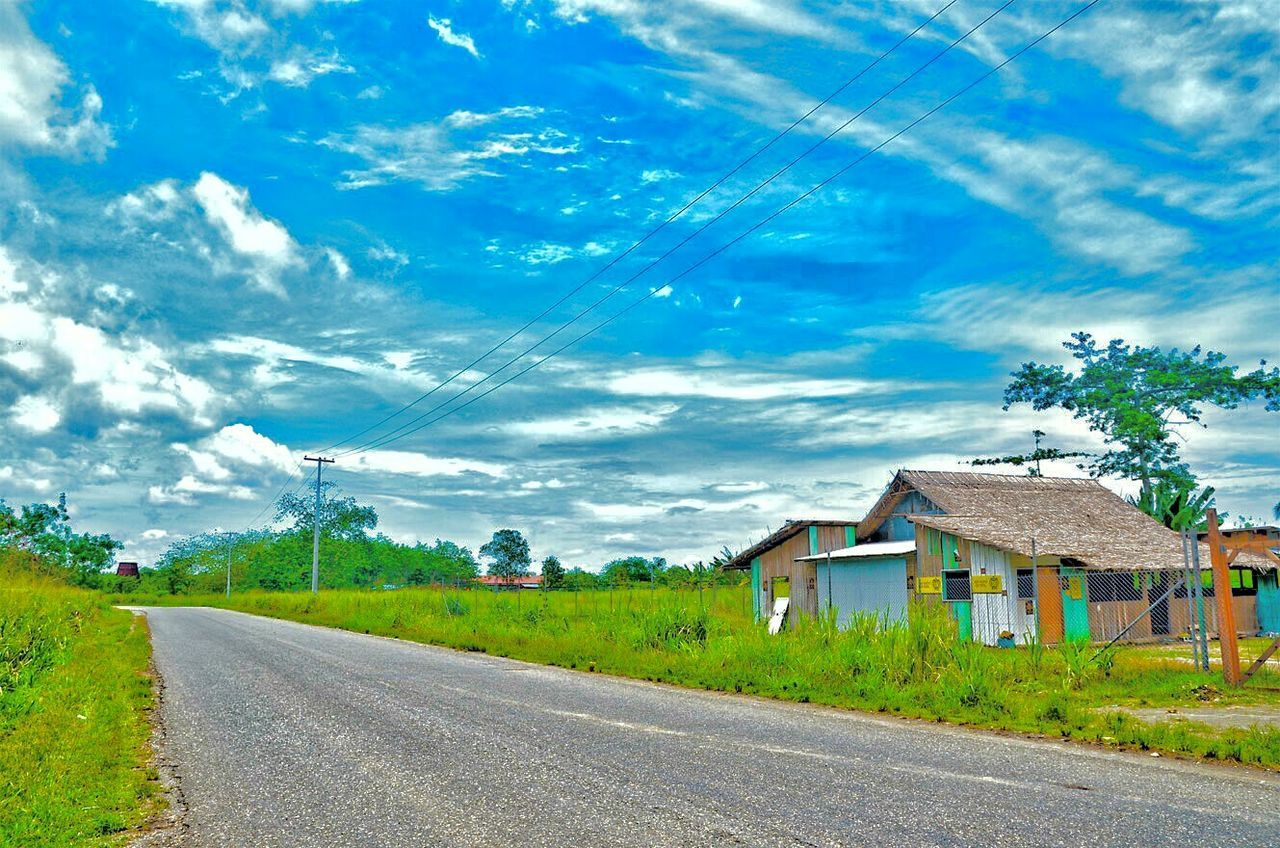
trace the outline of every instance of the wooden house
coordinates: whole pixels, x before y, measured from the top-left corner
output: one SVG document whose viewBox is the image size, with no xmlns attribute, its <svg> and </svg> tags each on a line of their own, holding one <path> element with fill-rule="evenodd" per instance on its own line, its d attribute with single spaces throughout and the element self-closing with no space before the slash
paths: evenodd
<svg viewBox="0 0 1280 848">
<path fill-rule="evenodd" d="M 913 540 L 917 551 L 915 572 L 908 575 L 917 601 L 947 604 L 963 633 L 990 645 L 1004 640 L 1020 643 L 1032 632 L 1048 643 L 1080 638 L 1103 642 L 1119 636 L 1134 642 L 1188 632 L 1194 610 L 1186 589 L 1167 591 L 1186 575 L 1182 538 L 1092 479 L 903 470 L 898 473 L 856 530 L 858 543 Z M 1255 587 L 1275 580 L 1275 567 L 1262 557 L 1246 555 L 1231 566 L 1237 629 L 1247 633 L 1259 633 Z M 1212 602 L 1206 604 L 1209 632 L 1217 631 Z M 1200 545 L 1201 565 L 1208 571 L 1208 546 Z M 1138 619 L 1153 602 L 1152 612 Z"/>
<path fill-rule="evenodd" d="M 861 522 L 792 521 L 727 564 L 727 568 L 751 569 L 754 606 L 758 616 L 782 596 L 791 598 L 791 617 L 836 609 L 842 624 L 856 611 L 894 619 L 903 617 L 911 603 L 945 604 L 963 636 L 988 644 L 1021 644 L 1033 633 L 1048 644 L 1073 639 L 1142 641 L 1186 633 L 1197 614 L 1193 593 L 1187 591 L 1182 538 L 1092 479 L 903 470 L 898 472 Z M 1232 564 L 1231 574 L 1237 630 L 1252 634 L 1280 627 L 1280 594 L 1276 593 L 1276 567 L 1263 557 L 1245 553 Z M 1207 631 L 1216 633 L 1216 604 L 1204 602 Z M 1209 567 L 1209 549 L 1201 543 L 1200 559 L 1206 573 Z M 1205 573 L 1206 594 L 1211 600 L 1213 588 Z"/>
<path fill-rule="evenodd" d="M 804 559 L 808 556 L 847 547 L 854 543 L 854 523 L 850 521 L 810 520 L 786 520 L 782 527 L 740 553 L 723 567 L 732 570 L 750 570 L 754 613 L 758 618 L 774 607 L 776 599 L 790 598 L 788 619 L 798 615 L 815 615 L 818 611 L 817 568 L 815 563 Z"/>
</svg>

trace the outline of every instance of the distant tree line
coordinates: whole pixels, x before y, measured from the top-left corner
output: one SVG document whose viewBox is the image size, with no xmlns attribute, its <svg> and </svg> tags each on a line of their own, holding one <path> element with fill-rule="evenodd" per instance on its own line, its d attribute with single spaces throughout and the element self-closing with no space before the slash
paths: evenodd
<svg viewBox="0 0 1280 848">
<path fill-rule="evenodd" d="M 339 494 L 336 484 L 323 483 L 320 518 L 320 583 L 323 588 L 391 589 L 425 585 L 468 585 L 476 581 L 483 569 L 491 576 L 514 578 L 532 575 L 534 566 L 529 543 L 521 531 L 507 528 L 494 531 L 491 540 L 480 547 L 478 557 L 468 548 L 438 537 L 433 543 L 403 544 L 376 531 L 379 519 L 375 508 Z M 143 569 L 136 587 L 141 591 L 181 594 L 223 591 L 229 562 L 233 590 L 299 591 L 310 587 L 315 508 L 315 497 L 289 493 L 278 500 L 275 518 L 280 529 L 260 529 L 237 533 L 206 532 L 177 540 L 160 556 L 153 568 Z M 709 564 L 671 565 L 663 558 L 635 556 L 611 560 L 597 573 L 581 567 L 566 568 L 557 556 L 547 555 L 540 564 L 543 587 L 550 590 L 581 590 L 635 585 L 690 586 L 739 581 L 738 575 L 727 575 L 714 567 L 731 555 L 727 550 Z"/>
</svg>

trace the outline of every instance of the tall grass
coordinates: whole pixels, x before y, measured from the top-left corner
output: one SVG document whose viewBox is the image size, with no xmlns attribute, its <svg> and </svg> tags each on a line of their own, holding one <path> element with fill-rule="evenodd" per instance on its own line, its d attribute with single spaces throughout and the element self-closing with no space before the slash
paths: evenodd
<svg viewBox="0 0 1280 848">
<path fill-rule="evenodd" d="M 391 592 L 335 591 L 313 595 L 252 593 L 233 597 L 229 605 L 243 611 L 561 666 L 697 687 L 1033 733 L 1280 767 L 1280 731 L 1264 729 L 1221 730 L 1191 723 L 1151 725 L 1106 707 L 1173 706 L 1194 703 L 1207 692 L 1223 703 L 1275 699 L 1275 689 L 1222 690 L 1216 676 L 1127 648 L 1107 653 L 1105 662 L 1091 662 L 1094 648 L 1075 644 L 1052 649 L 1040 644 L 1014 650 L 993 649 L 959 638 L 953 621 L 940 607 L 914 607 L 905 622 L 856 615 L 841 629 L 832 614 L 802 621 L 779 636 L 770 636 L 750 617 L 748 589 L 718 589 L 715 594 L 645 588 L 577 594 L 420 589 Z M 179 599 L 185 603 L 228 606 L 221 596 Z"/>
<path fill-rule="evenodd" d="M 115 835 L 142 821 L 154 783 L 145 766 L 150 728 L 146 715 L 152 704 L 151 680 L 146 672 L 150 649 L 144 622 L 123 611 L 111 609 L 100 594 L 72 588 L 34 572 L 22 553 L 0 549 L 0 845 L 39 848 L 43 846 L 93 846 L 119 844 Z"/>
</svg>

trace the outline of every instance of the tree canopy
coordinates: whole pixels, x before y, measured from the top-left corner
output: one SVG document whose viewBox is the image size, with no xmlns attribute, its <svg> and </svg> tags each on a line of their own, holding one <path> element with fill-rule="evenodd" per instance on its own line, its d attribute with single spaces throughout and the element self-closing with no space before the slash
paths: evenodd
<svg viewBox="0 0 1280 848">
<path fill-rule="evenodd" d="M 75 533 L 72 529 L 64 495 L 54 504 L 37 503 L 24 506 L 16 513 L 0 498 L 0 547 L 11 547 L 29 552 L 49 567 L 62 570 L 70 581 L 78 585 L 96 587 L 102 584 L 104 569 L 111 565 L 122 544 L 106 534 Z"/>
<path fill-rule="evenodd" d="M 352 497 L 334 497 L 330 495 L 338 488 L 331 480 L 321 483 L 320 529 L 322 537 L 350 540 L 359 538 L 377 526 L 379 518 L 373 506 L 360 504 Z M 277 500 L 276 521 L 291 520 L 293 531 L 311 533 L 314 526 L 315 500 L 314 493 L 285 493 Z"/>
<path fill-rule="evenodd" d="M 1180 427 L 1201 425 L 1205 406 L 1231 410 L 1245 402 L 1263 398 L 1267 411 L 1280 411 L 1280 368 L 1268 367 L 1264 360 L 1256 370 L 1238 375 L 1238 367 L 1226 364 L 1226 355 L 1196 346 L 1188 351 L 1131 345 L 1118 338 L 1101 348 L 1089 333 L 1077 332 L 1063 345 L 1079 363 L 1078 371 L 1068 371 L 1063 365 L 1025 362 L 1004 391 L 1004 409 L 1016 403 L 1028 403 L 1037 411 L 1059 408 L 1088 423 L 1090 429 L 1101 434 L 1109 449 L 1095 457 L 1089 468 L 1096 476 L 1113 475 L 1140 480 L 1148 497 L 1153 493 L 1152 482 L 1161 479 L 1181 488 L 1194 485 L 1194 477 L 1181 457 L 1177 438 Z"/>
<path fill-rule="evenodd" d="M 559 559 L 553 555 L 549 555 L 542 561 L 541 572 L 543 579 L 543 587 L 547 589 L 553 589 L 558 588 L 563 584 L 565 576 L 565 570 Z"/>
<path fill-rule="evenodd" d="M 505 578 L 527 576 L 530 572 L 531 559 L 529 544 L 522 534 L 516 529 L 502 529 L 494 532 L 491 541 L 480 547 L 480 554 L 491 560 L 487 570 L 490 575 Z"/>
</svg>

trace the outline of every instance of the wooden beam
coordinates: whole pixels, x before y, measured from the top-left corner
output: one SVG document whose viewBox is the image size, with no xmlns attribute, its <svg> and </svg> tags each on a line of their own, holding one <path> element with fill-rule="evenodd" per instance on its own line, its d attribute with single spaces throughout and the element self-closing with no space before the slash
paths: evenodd
<svg viewBox="0 0 1280 848">
<path fill-rule="evenodd" d="M 1280 647 L 1280 637 L 1277 637 L 1250 666 L 1242 675 L 1242 682 L 1246 682 L 1263 667 L 1270 658 Z"/>
<path fill-rule="evenodd" d="M 1214 593 L 1218 611 L 1218 626 L 1224 678 L 1229 685 L 1240 685 L 1242 679 L 1227 556 L 1220 532 L 1216 510 L 1211 508 L 1206 511 L 1208 526 L 1208 539 L 1213 577 Z"/>
</svg>

